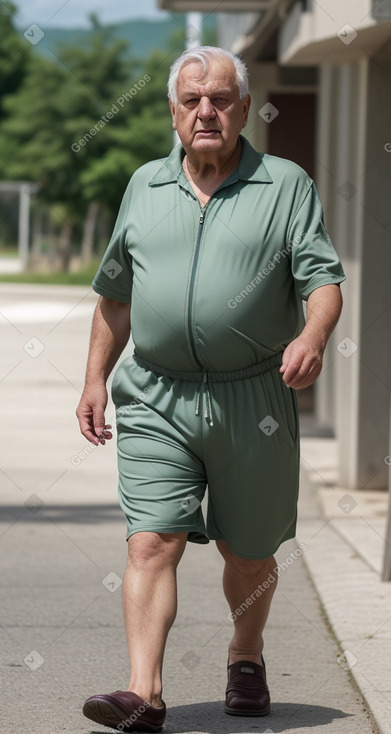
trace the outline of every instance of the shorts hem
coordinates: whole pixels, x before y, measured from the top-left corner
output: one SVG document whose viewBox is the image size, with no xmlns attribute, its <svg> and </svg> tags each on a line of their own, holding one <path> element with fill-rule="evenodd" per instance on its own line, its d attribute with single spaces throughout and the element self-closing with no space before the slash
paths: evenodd
<svg viewBox="0 0 391 734">
<path fill-rule="evenodd" d="M 209 538 L 202 528 L 195 526 L 171 525 L 156 525 L 151 524 L 144 526 L 138 526 L 131 529 L 128 528 L 126 534 L 126 541 L 134 534 L 138 532 L 172 533 L 176 533 L 181 532 L 188 533 L 188 541 L 203 544 L 209 543 Z"/>
<path fill-rule="evenodd" d="M 229 543 L 227 539 L 216 533 L 209 533 L 209 540 L 222 540 L 227 543 L 234 554 L 240 557 L 245 558 L 251 560 L 263 560 L 273 555 L 285 541 L 296 538 L 296 530 L 294 533 L 290 533 L 275 545 L 271 551 L 263 554 L 257 553 L 246 553 L 239 550 Z"/>
</svg>

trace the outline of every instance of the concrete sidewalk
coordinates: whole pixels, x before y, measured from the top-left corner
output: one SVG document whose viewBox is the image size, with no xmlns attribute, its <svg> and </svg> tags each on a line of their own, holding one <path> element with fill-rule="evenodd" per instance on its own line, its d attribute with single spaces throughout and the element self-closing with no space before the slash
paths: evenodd
<svg viewBox="0 0 391 734">
<path fill-rule="evenodd" d="M 348 671 L 363 696 L 373 721 L 383 734 L 391 734 L 391 582 L 381 582 L 381 576 L 385 544 L 388 507 L 388 492 L 372 490 L 351 491 L 337 485 L 337 446 L 335 440 L 306 438 L 301 441 L 302 459 L 302 481 L 297 541 L 305 543 L 309 547 L 303 557 L 320 599 L 329 624 L 339 644 L 342 656 L 340 662 Z"/>
<path fill-rule="evenodd" d="M 82 387 L 92 311 L 98 297 L 88 288 L 3 285 L 0 306 L 0 336 L 7 344 L 0 375 L 3 430 L 0 469 L 2 503 L 0 537 L 1 590 L 1 719 L 4 730 L 25 728 L 32 734 L 52 734 L 53 730 L 76 733 L 111 731 L 82 717 L 81 708 L 87 695 L 127 687 L 128 663 L 121 604 L 121 580 L 126 560 L 125 521 L 118 507 L 115 440 L 91 450 L 79 433 L 74 412 Z M 265 658 L 272 699 L 272 714 L 264 719 L 231 717 L 223 713 L 227 650 L 232 628 L 221 586 L 222 560 L 213 542 L 206 546 L 188 545 L 179 568 L 179 607 L 176 622 L 169 635 L 164 668 L 164 698 L 168 707 L 165 733 L 279 732 L 294 733 L 367 734 L 390 729 L 373 726 L 370 715 L 380 700 L 390 700 L 381 677 L 390 658 L 379 658 L 377 676 L 367 674 L 367 652 L 375 658 L 373 645 L 387 636 L 385 600 L 373 605 L 373 593 L 379 584 L 375 573 L 362 558 L 351 558 L 352 548 L 323 517 L 307 469 L 316 465 L 316 456 L 309 453 L 312 439 L 305 439 L 298 539 L 283 544 L 275 556 L 282 569 L 265 635 Z M 373 689 L 364 691 L 368 707 L 351 677 L 359 671 Z M 358 661 L 350 670 L 340 653 L 346 646 Z M 106 417 L 115 425 L 113 407 L 109 401 Z M 337 643 L 323 611 L 322 604 L 341 643 Z M 297 554 L 298 543 L 306 543 L 305 553 Z M 345 571 L 342 561 L 346 556 L 351 566 Z M 388 602 L 389 586 L 381 585 Z M 370 628 L 362 623 L 372 614 Z M 375 637 L 363 640 L 366 631 Z"/>
</svg>

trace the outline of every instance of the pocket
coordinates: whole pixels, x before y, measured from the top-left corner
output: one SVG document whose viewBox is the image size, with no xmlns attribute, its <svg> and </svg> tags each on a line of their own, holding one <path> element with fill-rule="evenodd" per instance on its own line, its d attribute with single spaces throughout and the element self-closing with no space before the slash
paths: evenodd
<svg viewBox="0 0 391 734">
<path fill-rule="evenodd" d="M 131 366 L 132 364 L 132 357 L 125 357 L 117 366 L 113 374 L 111 385 L 111 398 L 115 406 L 123 404 L 123 402 L 127 402 L 127 392 Z"/>
<path fill-rule="evenodd" d="M 287 387 L 281 377 L 281 385 L 286 411 L 286 424 L 292 440 L 294 444 L 296 444 L 298 433 L 298 412 L 296 392 L 293 388 Z"/>
<path fill-rule="evenodd" d="M 282 421 L 287 433 L 292 441 L 293 445 L 296 445 L 298 433 L 298 412 L 296 394 L 294 389 L 285 385 L 281 372 L 280 374 L 277 367 L 273 372 L 273 383 L 275 390 L 275 398 L 279 407 Z"/>
</svg>

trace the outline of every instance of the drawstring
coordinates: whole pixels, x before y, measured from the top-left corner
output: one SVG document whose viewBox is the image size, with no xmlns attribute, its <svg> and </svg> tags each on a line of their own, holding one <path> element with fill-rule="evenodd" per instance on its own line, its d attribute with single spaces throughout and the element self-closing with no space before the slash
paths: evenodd
<svg viewBox="0 0 391 734">
<path fill-rule="evenodd" d="M 209 421 L 211 426 L 213 426 L 212 413 L 211 401 L 210 396 L 209 386 L 207 377 L 207 373 L 205 370 L 202 382 L 200 384 L 198 392 L 195 415 L 199 414 L 200 397 L 202 388 L 204 389 L 206 396 L 204 416 L 206 418 L 208 418 L 208 409 L 209 411 Z"/>
<path fill-rule="evenodd" d="M 201 394 L 201 382 L 198 390 L 198 394 L 195 413 L 197 416 L 199 413 L 200 394 L 200 392 Z M 206 372 L 204 375 L 204 379 L 206 376 Z"/>
</svg>

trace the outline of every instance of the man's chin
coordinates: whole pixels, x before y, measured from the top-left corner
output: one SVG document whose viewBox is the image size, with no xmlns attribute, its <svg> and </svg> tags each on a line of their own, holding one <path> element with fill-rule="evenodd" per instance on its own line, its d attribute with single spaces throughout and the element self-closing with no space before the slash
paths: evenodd
<svg viewBox="0 0 391 734">
<path fill-rule="evenodd" d="M 195 135 L 192 142 L 192 149 L 202 152 L 201 151 L 216 150 L 221 148 L 223 144 L 223 140 L 219 132 L 215 135 L 211 136 Z"/>
</svg>

